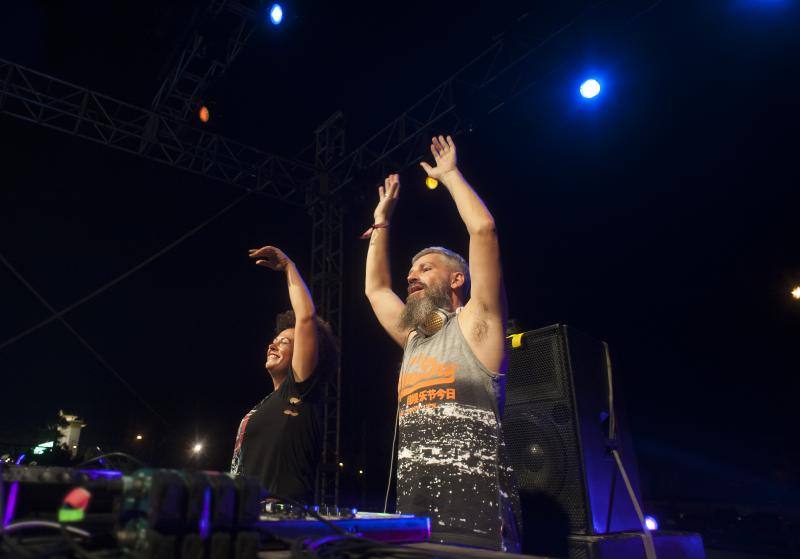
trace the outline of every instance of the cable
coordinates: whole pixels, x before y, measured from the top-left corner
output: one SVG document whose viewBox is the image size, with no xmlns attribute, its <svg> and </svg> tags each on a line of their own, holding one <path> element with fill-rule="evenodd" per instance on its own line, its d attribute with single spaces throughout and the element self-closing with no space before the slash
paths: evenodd
<svg viewBox="0 0 800 559">
<path fill-rule="evenodd" d="M 70 531 L 70 527 L 60 525 L 62 535 L 64 539 L 67 543 L 69 547 L 76 555 L 82 559 L 96 559 L 92 554 L 85 550 L 79 545 L 74 540 L 71 536 Z"/>
<path fill-rule="evenodd" d="M 101 454 L 79 464 L 74 467 L 79 468 L 91 464 L 99 460 L 107 458 L 115 457 L 120 457 L 125 458 L 140 467 L 146 467 L 147 465 L 143 462 L 137 458 L 129 454 L 122 452 L 111 452 L 109 453 Z"/>
<path fill-rule="evenodd" d="M 87 531 L 53 522 L 45 521 L 23 521 L 7 525 L 1 534 L 3 543 L 8 547 L 15 557 L 33 558 L 38 557 L 49 557 L 64 550 L 60 547 L 52 548 L 45 550 L 35 550 L 30 546 L 15 542 L 8 534 L 21 531 L 43 529 L 57 530 L 60 534 L 59 540 L 67 544 L 74 554 L 82 559 L 95 559 L 97 558 L 74 541 L 72 534 L 86 538 L 90 538 L 91 534 Z"/>
<path fill-rule="evenodd" d="M 41 528 L 57 529 L 59 530 L 63 529 L 73 534 L 88 538 L 92 537 L 90 533 L 81 529 L 69 526 L 64 526 L 61 524 L 55 522 L 45 521 L 21 521 L 7 525 L 4 530 L 7 533 L 30 529 Z"/>
<path fill-rule="evenodd" d="M 12 337 L 0 343 L 0 351 L 5 348 L 66 314 L 99 295 L 144 267 L 199 231 L 235 206 L 251 193 L 247 191 L 213 215 L 137 265 L 73 303 L 59 311 L 51 310 L 54 314 L 35 325 Z"/>
<path fill-rule="evenodd" d="M 392 476 L 394 465 L 395 447 L 397 435 L 399 427 L 399 421 L 400 401 L 398 400 L 396 411 L 396 416 L 394 426 L 392 444 L 390 454 L 390 464 L 387 482 L 383 513 L 387 513 L 389 495 L 391 486 Z"/>
<path fill-rule="evenodd" d="M 124 386 L 148 409 L 168 427 L 170 423 L 138 393 L 91 345 L 88 341 L 79 334 L 66 320 L 62 315 L 63 311 L 59 314 L 40 293 L 21 275 L 5 257 L 4 255 L 0 254 L 0 260 L 25 287 L 49 310 L 54 313 L 52 319 L 60 321 L 100 363 L 118 379 L 120 383 Z"/>
</svg>

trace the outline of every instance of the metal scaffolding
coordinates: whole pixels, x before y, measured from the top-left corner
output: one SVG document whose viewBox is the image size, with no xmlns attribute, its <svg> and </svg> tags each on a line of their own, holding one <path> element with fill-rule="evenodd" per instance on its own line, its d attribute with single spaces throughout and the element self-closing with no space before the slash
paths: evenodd
<svg viewBox="0 0 800 559">
<path fill-rule="evenodd" d="M 170 118 L 4 60 L 0 58 L 0 113 L 76 136 L 252 191 L 257 191 L 276 199 L 299 206 L 306 204 L 305 191 L 317 175 L 314 165 L 268 153 L 224 137 L 195 128 Z"/>
<path fill-rule="evenodd" d="M 531 82 L 523 79 L 530 71 L 533 64 L 530 55 L 546 41 L 538 41 L 532 45 L 530 40 L 515 33 L 509 33 L 500 37 L 489 47 L 335 164 L 330 171 L 335 177 L 334 193 L 344 188 L 368 170 L 379 167 L 390 167 L 397 170 L 404 169 L 420 161 L 428 151 L 431 134 L 445 131 L 453 136 L 472 129 L 474 124 L 529 87 Z"/>
<path fill-rule="evenodd" d="M 328 321 L 337 335 L 341 337 L 343 274 L 343 217 L 346 210 L 340 201 L 331 196 L 331 176 L 326 170 L 344 154 L 345 140 L 345 122 L 342 112 L 338 112 L 315 130 L 315 163 L 320 171 L 314 189 L 308 192 L 307 205 L 312 221 L 311 290 L 320 315 Z M 341 358 L 336 365 L 335 376 L 326 385 L 324 399 L 324 416 L 322 458 L 317 477 L 315 496 L 317 503 L 338 505 L 340 471 L 338 465 L 340 458 L 341 386 Z"/>
<path fill-rule="evenodd" d="M 200 16 L 200 21 L 189 30 L 191 35 L 181 50 L 173 66 L 167 73 L 152 103 L 152 110 L 180 121 L 188 120 L 191 114 L 197 112 L 203 100 L 203 96 L 214 80 L 220 79 L 239 54 L 256 29 L 262 25 L 255 10 L 239 2 L 232 0 L 213 0 Z"/>
</svg>

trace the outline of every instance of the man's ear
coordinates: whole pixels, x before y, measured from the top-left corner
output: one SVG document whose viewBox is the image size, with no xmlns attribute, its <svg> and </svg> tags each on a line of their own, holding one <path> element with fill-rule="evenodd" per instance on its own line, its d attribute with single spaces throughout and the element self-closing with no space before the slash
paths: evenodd
<svg viewBox="0 0 800 559">
<path fill-rule="evenodd" d="M 465 281 L 465 276 L 463 272 L 452 272 L 451 275 L 450 285 L 452 289 L 457 289 L 464 285 Z"/>
</svg>

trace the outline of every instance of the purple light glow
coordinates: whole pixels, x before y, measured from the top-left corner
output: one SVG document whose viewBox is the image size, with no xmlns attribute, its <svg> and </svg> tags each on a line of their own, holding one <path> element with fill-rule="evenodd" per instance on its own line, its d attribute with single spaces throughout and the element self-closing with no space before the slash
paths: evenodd
<svg viewBox="0 0 800 559">
<path fill-rule="evenodd" d="M 116 479 L 122 477 L 122 473 L 119 471 L 110 470 L 92 469 L 83 469 L 79 472 L 89 477 L 89 479 L 94 480 L 102 478 L 105 479 Z"/>
<path fill-rule="evenodd" d="M 429 517 L 426 517 L 426 531 L 427 537 L 426 541 L 430 541 L 431 531 L 431 521 Z"/>
<path fill-rule="evenodd" d="M 3 520 L 3 528 L 6 528 L 10 524 L 13 519 L 16 505 L 19 482 L 13 482 L 10 487 Z"/>
<path fill-rule="evenodd" d="M 23 454 L 19 455 L 15 463 L 15 465 L 20 465 L 23 460 L 25 459 L 26 455 L 24 452 Z"/>
<path fill-rule="evenodd" d="M 658 530 L 658 523 L 656 519 L 652 516 L 648 515 L 646 516 L 645 517 L 645 524 L 648 530 L 651 531 Z"/>
<path fill-rule="evenodd" d="M 210 531 L 210 520 L 211 498 L 211 488 L 207 487 L 204 492 L 203 499 L 203 507 L 199 522 L 199 529 L 200 537 L 204 540 L 208 538 Z"/>
</svg>

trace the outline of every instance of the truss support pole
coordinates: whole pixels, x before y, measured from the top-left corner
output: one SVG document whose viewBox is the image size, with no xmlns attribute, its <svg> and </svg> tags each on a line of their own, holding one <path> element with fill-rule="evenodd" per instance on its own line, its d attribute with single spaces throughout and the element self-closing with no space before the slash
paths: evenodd
<svg viewBox="0 0 800 559">
<path fill-rule="evenodd" d="M 307 208 L 311 217 L 311 237 L 312 241 L 311 266 L 311 289 L 319 314 L 330 323 L 336 335 L 341 336 L 342 317 L 343 265 L 343 223 L 344 209 L 340 200 L 331 197 L 332 177 L 326 169 L 344 154 L 344 117 L 338 112 L 315 131 L 315 165 L 320 171 L 317 177 L 315 187 L 307 192 Z M 322 458 L 316 481 L 315 500 L 317 504 L 339 506 L 340 460 L 341 394 L 341 360 L 338 361 L 334 375 L 326 385 L 325 394 Z"/>
</svg>

